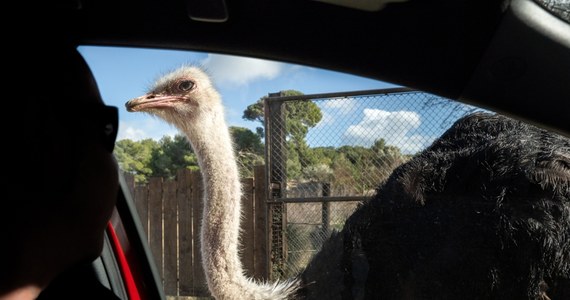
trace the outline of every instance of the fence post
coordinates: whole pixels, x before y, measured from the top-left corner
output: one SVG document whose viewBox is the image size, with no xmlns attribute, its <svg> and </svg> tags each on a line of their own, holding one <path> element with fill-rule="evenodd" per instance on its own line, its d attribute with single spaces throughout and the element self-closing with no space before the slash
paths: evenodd
<svg viewBox="0 0 570 300">
<path fill-rule="evenodd" d="M 244 270 L 248 277 L 252 276 L 254 273 L 254 240 L 255 236 L 254 213 L 254 187 L 253 178 L 241 178 L 242 192 L 242 199 L 241 197 L 242 210 L 241 235 L 241 259 L 244 269 Z"/>
<path fill-rule="evenodd" d="M 329 201 L 326 201 L 322 202 L 322 228 L 323 236 L 328 237 L 330 233 L 330 203 Z M 323 182 L 325 183 L 322 183 L 322 197 L 328 197 L 330 196 L 331 184 L 327 182 Z"/>
<path fill-rule="evenodd" d="M 179 236 L 178 234 L 179 242 L 178 246 L 179 256 L 179 296 L 188 296 L 192 295 L 192 289 L 194 280 L 192 275 L 193 269 L 193 247 L 192 243 L 193 239 L 192 222 L 191 171 L 187 169 L 182 169 L 177 172 L 177 178 L 178 186 L 176 195 L 178 204 L 178 212 L 179 220 L 178 224 Z"/>
<path fill-rule="evenodd" d="M 135 182 L 135 178 L 133 174 L 123 171 L 122 170 L 122 174 L 128 187 L 130 193 L 133 198 L 134 196 Z"/>
<path fill-rule="evenodd" d="M 163 193 L 164 243 L 164 290 L 166 295 L 173 296 L 178 296 L 178 290 L 177 283 L 178 279 L 177 264 L 178 260 L 177 253 L 177 217 L 176 192 L 176 182 L 172 180 L 163 182 Z"/>
<path fill-rule="evenodd" d="M 143 185 L 136 185 L 134 193 L 135 204 L 141 220 L 145 234 L 146 234 L 147 242 L 150 242 L 149 227 L 149 216 L 148 212 L 149 208 L 149 187 L 147 183 Z"/>
<path fill-rule="evenodd" d="M 271 98 L 283 96 L 281 92 L 276 93 L 269 93 L 264 102 L 266 145 L 266 158 L 268 171 L 267 174 L 268 178 L 267 182 L 270 187 L 268 191 L 267 199 L 274 201 L 283 198 L 283 193 L 286 189 L 286 170 L 287 154 L 286 135 L 285 116 L 283 108 L 283 102 L 279 101 L 271 101 Z M 268 237 L 269 244 L 268 247 L 271 254 L 269 263 L 270 279 L 274 280 L 274 270 L 282 271 L 286 260 L 287 252 L 286 237 L 285 233 L 286 227 L 286 205 L 283 203 L 277 203 L 273 202 L 268 210 L 268 222 L 270 222 Z"/>
<path fill-rule="evenodd" d="M 158 177 L 154 177 L 149 179 L 149 235 L 150 239 L 149 242 L 152 253 L 153 253 L 159 274 L 164 283 L 162 241 L 163 243 L 162 220 L 162 178 Z"/>
<path fill-rule="evenodd" d="M 203 213 L 203 187 L 202 176 L 199 171 L 194 171 L 191 176 L 192 180 L 192 197 L 193 229 L 193 263 L 194 269 L 193 273 L 194 283 L 194 295 L 201 296 L 209 295 L 202 262 L 200 239 L 201 222 Z"/>
<path fill-rule="evenodd" d="M 267 198 L 265 165 L 254 166 L 254 227 L 255 225 L 254 232 L 254 272 L 253 276 L 257 279 L 265 279 L 269 278 L 269 271 L 268 266 L 270 257 L 267 246 Z"/>
</svg>

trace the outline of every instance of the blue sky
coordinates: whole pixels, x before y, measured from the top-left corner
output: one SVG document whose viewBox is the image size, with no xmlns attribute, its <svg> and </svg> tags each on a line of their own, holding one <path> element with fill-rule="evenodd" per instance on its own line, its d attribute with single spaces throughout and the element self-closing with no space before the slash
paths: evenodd
<svg viewBox="0 0 570 300">
<path fill-rule="evenodd" d="M 243 120 L 242 115 L 246 107 L 269 93 L 290 89 L 295 89 L 307 94 L 390 88 L 397 85 L 352 75 L 304 66 L 250 58 L 197 52 L 165 50 L 90 46 L 80 46 L 79 50 L 86 60 L 93 72 L 105 103 L 119 107 L 120 111 L 120 120 L 118 140 L 125 139 L 139 140 L 147 138 L 158 140 L 165 135 L 173 135 L 177 133 L 177 129 L 154 117 L 141 113 L 130 113 L 125 110 L 124 103 L 147 92 L 148 87 L 160 76 L 187 63 L 202 65 L 206 67 L 222 97 L 225 108 L 228 125 L 244 127 L 254 130 L 260 123 Z M 319 125 L 309 132 L 307 139 L 310 146 L 323 146 L 348 144 L 370 146 L 375 137 L 384 137 L 389 144 L 398 145 L 405 153 L 413 153 L 426 146 L 446 128 L 428 125 L 432 118 L 410 103 L 394 102 L 390 109 L 377 103 L 352 101 L 349 99 L 342 102 L 342 107 L 329 100 L 318 104 L 323 112 L 323 118 Z M 373 130 L 376 134 L 372 139 L 363 134 Z M 392 124 L 399 124 L 398 128 L 388 130 Z M 342 124 L 337 118 L 343 115 Z"/>
<path fill-rule="evenodd" d="M 228 125 L 245 127 L 254 129 L 259 123 L 243 120 L 242 115 L 246 107 L 269 93 L 289 89 L 296 89 L 306 94 L 394 87 L 395 85 L 360 77 L 308 67 L 270 61 L 242 57 L 183 51 L 85 46 L 81 46 L 79 50 L 89 64 L 96 78 L 102 97 L 107 104 L 119 106 L 121 125 L 119 139 L 128 138 L 137 140 L 143 138 L 159 138 L 165 134 L 176 133 L 175 129 L 150 116 L 138 113 L 128 113 L 124 108 L 125 102 L 132 98 L 142 95 L 157 77 L 186 63 L 204 64 L 209 71 L 217 88 L 221 94 L 226 110 Z"/>
</svg>

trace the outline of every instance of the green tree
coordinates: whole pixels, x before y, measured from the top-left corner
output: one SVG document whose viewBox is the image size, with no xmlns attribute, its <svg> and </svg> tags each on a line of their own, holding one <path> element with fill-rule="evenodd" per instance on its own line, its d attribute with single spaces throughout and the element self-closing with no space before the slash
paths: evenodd
<svg viewBox="0 0 570 300">
<path fill-rule="evenodd" d="M 158 142 L 151 139 L 146 139 L 138 142 L 126 139 L 118 141 L 115 152 L 115 156 L 121 169 L 134 175 L 135 181 L 140 183 L 147 182 L 149 177 L 153 176 L 169 178 L 174 178 L 178 170 L 184 168 L 192 170 L 199 170 L 199 166 L 197 158 L 185 136 L 178 134 L 173 137 L 167 136 L 162 137 Z M 234 141 L 236 148 L 238 163 L 242 176 L 250 178 L 253 174 L 253 166 L 264 163 L 263 155 L 264 147 L 259 136 L 247 128 L 237 127 L 231 127 L 230 131 Z"/>
<path fill-rule="evenodd" d="M 263 154 L 264 148 L 263 144 L 259 135 L 253 132 L 249 128 L 230 126 L 229 129 L 234 142 L 235 150 L 238 152 L 244 152 L 253 153 L 261 155 Z"/>
<path fill-rule="evenodd" d="M 288 178 L 296 178 L 300 176 L 302 168 L 307 167 L 312 160 L 308 145 L 306 143 L 305 138 L 310 128 L 318 124 L 322 118 L 322 113 L 319 107 L 311 100 L 303 101 L 290 101 L 283 104 L 285 123 L 285 133 L 287 144 L 287 168 Z M 247 120 L 260 122 L 262 126 L 265 126 L 264 106 L 264 102 L 267 97 L 266 95 L 254 103 L 248 106 L 242 117 Z M 302 92 L 294 90 L 286 90 L 281 92 L 281 96 L 299 96 L 304 94 Z M 257 131 L 259 135 L 263 134 L 263 128 L 258 126 Z"/>
<path fill-rule="evenodd" d="M 311 154 L 310 155 L 310 164 L 312 165 L 325 164 L 329 166 L 332 166 L 333 161 L 335 160 L 338 155 L 338 153 L 337 149 L 331 146 L 327 146 L 329 147 L 318 147 L 312 148 L 309 150 Z"/>
<path fill-rule="evenodd" d="M 286 160 L 285 165 L 286 163 L 287 178 L 292 179 L 297 179 L 301 178 L 302 174 L 302 166 L 300 161 L 299 154 L 295 151 L 289 151 L 286 157 Z"/>
<path fill-rule="evenodd" d="M 136 182 L 147 182 L 148 177 L 152 176 L 152 168 L 149 166 L 152 159 L 152 153 L 161 146 L 157 142 L 151 139 L 145 139 L 137 142 L 129 139 L 122 139 L 124 140 L 117 141 L 114 154 L 120 168 L 124 171 L 134 175 Z"/>
<path fill-rule="evenodd" d="M 286 133 L 288 138 L 293 138 L 299 140 L 304 139 L 307 133 L 309 128 L 314 127 L 322 118 L 322 113 L 319 107 L 311 100 L 307 100 L 305 101 L 289 101 L 284 104 L 284 112 L 286 120 Z M 244 112 L 242 117 L 246 120 L 260 122 L 262 126 L 265 126 L 264 102 L 269 96 L 264 96 L 256 102 L 248 106 Z M 280 91 L 282 96 L 299 96 L 304 95 L 302 92 L 295 90 Z M 263 127 L 259 127 L 256 132 L 263 133 Z"/>
<path fill-rule="evenodd" d="M 229 128 L 234 143 L 239 170 L 242 177 L 253 177 L 253 166 L 264 164 L 264 147 L 259 135 L 246 128 L 233 126 Z"/>
<path fill-rule="evenodd" d="M 410 156 L 403 155 L 398 147 L 387 145 L 384 139 L 377 139 L 371 147 L 374 157 L 373 161 L 377 169 L 377 175 L 379 180 L 383 181 L 387 179 L 391 174 L 394 169 L 405 162 L 409 160 Z"/>
<path fill-rule="evenodd" d="M 344 153 L 338 153 L 332 163 L 333 174 L 332 181 L 332 186 L 335 191 L 341 195 L 355 195 L 357 192 L 357 182 L 355 179 L 355 175 L 358 171 Z"/>
<path fill-rule="evenodd" d="M 199 170 L 197 159 L 188 142 L 185 136 L 178 134 L 173 137 L 167 136 L 163 136 L 159 142 L 158 141 L 159 147 L 154 150 L 149 164 L 152 171 L 152 175 L 155 176 L 170 178 L 174 178 L 178 170 L 184 168 L 195 170 Z"/>
<path fill-rule="evenodd" d="M 389 145 L 387 145 L 385 141 L 383 138 L 376 140 L 372 146 L 371 149 L 374 153 L 376 157 L 381 158 L 385 157 L 390 158 L 398 158 L 403 157 L 403 155 L 398 147 Z"/>
<path fill-rule="evenodd" d="M 355 190 L 359 193 L 364 193 L 377 184 L 378 180 L 375 178 L 376 176 L 373 151 L 369 148 L 358 146 L 352 146 L 346 145 L 339 148 L 339 153 L 343 155 L 351 164 L 351 176 Z"/>
</svg>

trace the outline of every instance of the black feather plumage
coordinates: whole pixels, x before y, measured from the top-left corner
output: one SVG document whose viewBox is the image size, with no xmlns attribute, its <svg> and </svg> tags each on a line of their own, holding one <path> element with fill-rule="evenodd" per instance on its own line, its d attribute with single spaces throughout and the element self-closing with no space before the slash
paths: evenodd
<svg viewBox="0 0 570 300">
<path fill-rule="evenodd" d="M 475 113 L 459 120 L 428 148 L 395 170 L 387 181 L 377 189 L 376 195 L 361 205 L 347 221 L 341 232 L 333 234 L 302 274 L 304 286 L 299 295 L 309 299 L 549 299 L 570 299 L 570 139 L 500 115 L 481 113 Z"/>
</svg>

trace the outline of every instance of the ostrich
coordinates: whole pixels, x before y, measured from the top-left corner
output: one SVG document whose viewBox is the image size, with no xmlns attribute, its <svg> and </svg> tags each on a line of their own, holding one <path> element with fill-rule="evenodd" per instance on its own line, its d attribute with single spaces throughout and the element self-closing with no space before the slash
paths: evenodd
<svg viewBox="0 0 570 300">
<path fill-rule="evenodd" d="M 569 139 L 499 115 L 477 113 L 460 119 L 428 148 L 395 170 L 385 183 L 379 186 L 375 195 L 361 205 L 348 219 L 340 232 L 334 232 L 300 275 L 285 281 L 272 283 L 258 282 L 246 277 L 239 259 L 240 183 L 231 139 L 226 125 L 220 96 L 203 70 L 193 66 L 184 66 L 159 79 L 147 94 L 126 102 L 127 111 L 145 112 L 159 117 L 185 133 L 198 158 L 205 186 L 204 209 L 201 232 L 202 262 L 210 292 L 217 299 L 467 299 L 494 298 L 519 299 L 561 299 L 570 295 L 570 145 Z"/>
<path fill-rule="evenodd" d="M 151 92 L 141 97 L 129 101 L 126 105 L 128 111 L 144 111 L 155 115 L 174 125 L 185 134 L 197 156 L 205 187 L 203 219 L 200 233 L 202 261 L 209 290 L 216 299 L 289 299 L 296 290 L 298 285 L 297 279 L 270 284 L 258 282 L 246 277 L 239 256 L 239 233 L 241 213 L 241 189 L 238 170 L 234 150 L 229 131 L 224 120 L 224 112 L 219 93 L 214 88 L 207 74 L 197 67 L 185 66 L 157 80 Z"/>
</svg>

